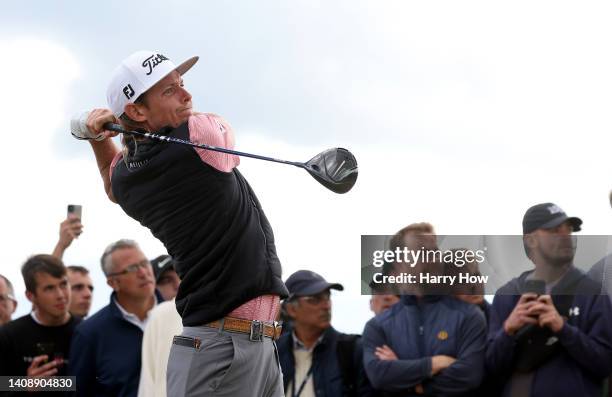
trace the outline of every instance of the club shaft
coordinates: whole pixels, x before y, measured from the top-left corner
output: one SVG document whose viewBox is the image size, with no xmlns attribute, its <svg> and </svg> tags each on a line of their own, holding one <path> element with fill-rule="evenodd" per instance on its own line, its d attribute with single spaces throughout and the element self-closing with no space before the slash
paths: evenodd
<svg viewBox="0 0 612 397">
<path fill-rule="evenodd" d="M 161 141 L 182 144 L 206 150 L 208 150 L 230 154 L 262 160 L 291 165 L 301 168 L 305 168 L 305 164 L 300 162 L 296 162 L 279 159 L 245 152 L 203 144 L 177 138 L 146 132 L 142 132 L 130 130 L 126 130 L 118 124 L 108 123 L 104 125 L 104 129 L 126 134 L 140 136 Z"/>
</svg>

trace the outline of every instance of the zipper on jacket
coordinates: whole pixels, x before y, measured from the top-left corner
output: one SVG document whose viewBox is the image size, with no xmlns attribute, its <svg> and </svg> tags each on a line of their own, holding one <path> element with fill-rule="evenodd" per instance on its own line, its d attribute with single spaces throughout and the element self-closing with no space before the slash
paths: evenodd
<svg viewBox="0 0 612 397">
<path fill-rule="evenodd" d="M 419 328 L 418 326 L 419 334 L 419 353 L 421 357 L 423 357 L 425 353 L 424 332 L 423 315 L 422 311 L 421 302 L 417 302 L 418 320 Z"/>
</svg>

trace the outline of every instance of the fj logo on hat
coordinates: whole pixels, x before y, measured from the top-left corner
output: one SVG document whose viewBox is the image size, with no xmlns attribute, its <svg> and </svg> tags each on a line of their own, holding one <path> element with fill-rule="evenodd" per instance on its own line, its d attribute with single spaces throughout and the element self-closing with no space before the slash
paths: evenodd
<svg viewBox="0 0 612 397">
<path fill-rule="evenodd" d="M 563 210 L 559 207 L 556 205 L 552 205 L 547 208 L 551 215 L 553 214 L 562 213 L 563 213 Z"/>
<path fill-rule="evenodd" d="M 448 335 L 447 331 L 441 330 L 437 335 L 437 337 L 438 339 L 443 341 L 448 339 Z"/>
<path fill-rule="evenodd" d="M 131 85 L 129 84 L 123 88 L 123 92 L 126 97 L 128 100 L 132 98 L 134 96 L 135 92 Z"/>
<path fill-rule="evenodd" d="M 144 68 L 148 68 L 148 73 L 147 71 L 146 75 L 150 75 L 155 67 L 165 60 L 169 60 L 166 57 L 160 54 L 156 54 L 150 56 L 143 61 L 142 66 Z"/>
</svg>

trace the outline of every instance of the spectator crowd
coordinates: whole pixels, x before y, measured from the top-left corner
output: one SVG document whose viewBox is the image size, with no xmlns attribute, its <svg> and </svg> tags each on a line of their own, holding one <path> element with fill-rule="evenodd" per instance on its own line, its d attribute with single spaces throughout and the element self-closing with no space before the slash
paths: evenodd
<svg viewBox="0 0 612 397">
<path fill-rule="evenodd" d="M 574 266 L 575 248 L 571 234 L 580 231 L 582 220 L 567 216 L 563 210 L 550 202 L 531 206 L 523 217 L 522 230 L 525 253 L 534 268 L 518 275 L 500 289 L 489 304 L 480 285 L 441 292 L 426 284 L 391 287 L 371 284 L 370 309 L 374 315 L 364 326 L 363 335 L 345 334 L 332 326 L 332 290 L 341 294 L 345 287 L 309 270 L 298 270 L 284 280 L 290 295 L 283 301 L 278 315 L 283 325 L 271 330 L 286 397 L 357 396 L 479 396 L 522 397 L 568 396 L 611 397 L 610 384 L 612 369 L 612 305 L 609 296 L 602 292 L 606 271 L 611 272 L 604 260 L 593 267 L 594 271 L 586 274 Z M 183 326 L 174 301 L 181 283 L 170 256 L 162 255 L 150 260 L 135 241 L 122 239 L 112 243 L 102 252 L 99 266 L 112 292 L 107 305 L 95 313 L 90 313 L 94 287 L 88 267 L 63 264 L 64 252 L 84 230 L 79 218 L 71 215 L 61 223 L 58 243 L 51 254 L 38 254 L 27 258 L 21 269 L 27 298 L 33 306 L 29 314 L 12 319 L 18 303 L 12 282 L 0 274 L 0 376 L 25 376 L 32 377 L 75 376 L 76 392 L 48 392 L 53 395 L 104 396 L 166 396 L 166 373 L 172 344 L 180 345 Z M 435 229 L 428 223 L 413 223 L 399 230 L 390 241 L 390 249 L 399 247 L 437 249 Z M 422 262 L 410 267 L 399 263 L 385 263 L 384 273 L 447 272 L 443 264 Z M 241 376 L 224 367 L 222 376 L 231 379 Z M 470 262 L 466 268 L 470 273 L 479 274 L 477 265 Z M 233 395 L 251 396 L 249 390 L 233 390 Z M 235 355 L 247 346 L 235 344 Z M 221 327 L 214 331 L 219 339 L 222 335 Z"/>
</svg>

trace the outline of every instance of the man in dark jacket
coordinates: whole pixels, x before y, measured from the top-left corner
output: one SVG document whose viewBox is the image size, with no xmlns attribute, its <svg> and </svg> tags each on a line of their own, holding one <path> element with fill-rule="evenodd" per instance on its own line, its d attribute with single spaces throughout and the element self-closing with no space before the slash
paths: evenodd
<svg viewBox="0 0 612 397">
<path fill-rule="evenodd" d="M 504 385 L 503 396 L 539 397 L 544 396 L 601 396 L 603 381 L 612 371 L 612 310 L 608 296 L 599 295 L 600 287 L 572 265 L 576 246 L 570 234 L 579 230 L 582 222 L 579 218 L 569 217 L 557 206 L 551 203 L 542 203 L 534 206 L 527 210 L 523 220 L 523 239 L 526 253 L 535 266 L 535 270 L 526 272 L 512 280 L 497 292 L 492 306 L 486 356 L 486 365 L 491 375 L 499 378 Z"/>
<path fill-rule="evenodd" d="M 106 249 L 101 259 L 102 269 L 107 278 L 107 282 L 114 290 L 108 305 L 80 324 L 75 331 L 71 347 L 69 372 L 76 377 L 76 396 L 137 396 L 141 363 L 141 349 L 143 333 L 149 311 L 163 298 L 155 293 L 155 285 L 151 265 L 136 243 L 130 240 L 118 240 Z"/>
<path fill-rule="evenodd" d="M 444 396 L 470 395 L 482 382 L 484 370 L 484 349 L 486 330 L 484 315 L 478 307 L 450 296 L 432 295 L 440 288 L 414 284 L 405 286 L 401 301 L 368 322 L 363 332 L 364 364 L 367 375 L 374 388 L 383 391 L 386 395 L 411 396 L 421 395 Z M 438 249 L 433 227 L 427 223 L 417 223 L 400 230 L 391 241 L 391 248 L 404 246 L 411 249 L 426 248 L 432 250 Z M 407 272 L 435 272 L 441 267 L 435 263 L 418 263 L 412 268 L 404 267 Z"/>
<path fill-rule="evenodd" d="M 287 314 L 293 319 L 292 332 L 284 334 L 278 341 L 279 356 L 283 374 L 283 380 L 286 396 L 296 397 L 349 396 L 370 396 L 371 391 L 364 373 L 362 363 L 362 347 L 358 335 L 349 335 L 338 332 L 331 325 L 331 310 L 330 289 L 343 290 L 343 285 L 335 283 L 329 283 L 317 273 L 301 269 L 287 279 L 286 284 L 291 294 L 286 305 Z"/>
<path fill-rule="evenodd" d="M 485 322 L 483 313 L 475 306 L 448 296 L 426 296 L 420 297 L 405 295 L 400 302 L 367 323 L 363 334 L 364 356 L 364 364 L 367 375 L 375 389 L 399 393 L 403 396 L 412 396 L 421 394 L 441 396 L 452 395 L 469 395 L 469 391 L 478 387 L 483 377 L 484 367 Z"/>
</svg>

